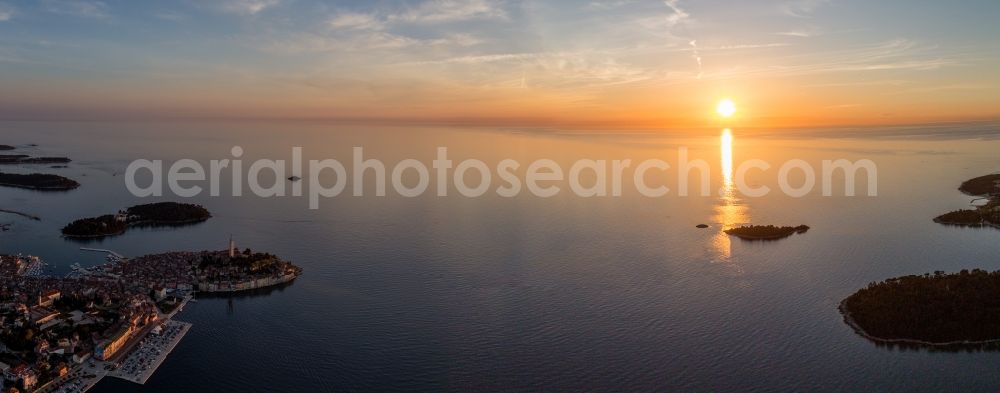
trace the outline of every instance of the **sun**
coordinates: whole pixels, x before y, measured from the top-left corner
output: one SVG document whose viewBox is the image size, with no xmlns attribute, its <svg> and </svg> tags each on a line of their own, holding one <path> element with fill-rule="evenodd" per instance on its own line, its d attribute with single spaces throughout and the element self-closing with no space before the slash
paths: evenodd
<svg viewBox="0 0 1000 393">
<path fill-rule="evenodd" d="M 721 116 L 727 118 L 732 117 L 737 111 L 735 103 L 730 99 L 727 98 L 720 101 L 716 108 L 717 113 Z"/>
</svg>

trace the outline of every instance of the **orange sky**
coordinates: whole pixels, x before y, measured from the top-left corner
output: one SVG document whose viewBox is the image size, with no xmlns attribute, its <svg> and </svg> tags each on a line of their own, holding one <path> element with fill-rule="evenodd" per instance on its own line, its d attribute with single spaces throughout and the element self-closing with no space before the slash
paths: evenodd
<svg viewBox="0 0 1000 393">
<path fill-rule="evenodd" d="M 769 127 L 1000 120 L 1000 60 L 994 40 L 1000 33 L 984 10 L 942 5 L 908 8 L 905 19 L 897 15 L 907 1 L 870 2 L 823 0 L 777 0 L 757 2 L 629 1 L 555 2 L 462 0 L 369 3 L 348 1 L 333 6 L 322 2 L 227 0 L 213 6 L 168 1 L 160 8 L 80 1 L 93 7 L 51 9 L 31 3 L 7 3 L 0 16 L 0 119 L 232 118 L 245 119 L 344 119 L 407 123 L 461 122 L 465 124 L 626 128 L 677 128 L 718 126 Z M 728 96 L 739 105 L 739 114 L 723 123 L 714 112 L 715 103 Z"/>
</svg>

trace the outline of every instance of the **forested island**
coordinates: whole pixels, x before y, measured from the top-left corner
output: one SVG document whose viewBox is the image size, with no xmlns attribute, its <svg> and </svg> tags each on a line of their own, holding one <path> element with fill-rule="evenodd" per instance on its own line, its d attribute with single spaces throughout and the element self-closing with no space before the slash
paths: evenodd
<svg viewBox="0 0 1000 393">
<path fill-rule="evenodd" d="M 973 209 L 956 210 L 937 217 L 933 220 L 940 224 L 960 226 L 978 227 L 991 226 L 1000 228 L 1000 174 L 992 174 L 968 180 L 962 183 L 958 190 L 968 195 L 986 198 L 986 203 Z"/>
<path fill-rule="evenodd" d="M 759 225 L 748 225 L 730 229 L 724 231 L 726 234 L 738 237 L 745 240 L 775 240 L 785 238 L 797 233 L 801 234 L 807 232 L 810 228 L 805 225 L 801 225 L 794 227 L 789 226 Z"/>
<path fill-rule="evenodd" d="M 8 145 L 0 144 L 0 151 L 4 151 L 13 150 L 16 148 L 13 146 Z"/>
<path fill-rule="evenodd" d="M 209 219 L 211 215 L 208 210 L 199 205 L 170 202 L 161 202 L 134 206 L 123 210 L 116 214 L 77 220 L 65 226 L 62 230 L 64 236 L 72 238 L 95 238 L 118 235 L 124 233 L 129 227 L 138 226 L 171 226 L 197 223 Z"/>
<path fill-rule="evenodd" d="M 840 305 L 845 321 L 861 335 L 878 342 L 938 346 L 991 345 L 1000 343 L 1000 271 L 991 272 L 975 269 L 952 274 L 942 272 L 893 278 L 877 283 L 872 283 L 843 300 Z"/>
<path fill-rule="evenodd" d="M 0 186 L 14 187 L 45 191 L 65 191 L 74 189 L 80 186 L 78 182 L 61 176 L 50 174 L 22 174 L 0 173 Z"/>
</svg>

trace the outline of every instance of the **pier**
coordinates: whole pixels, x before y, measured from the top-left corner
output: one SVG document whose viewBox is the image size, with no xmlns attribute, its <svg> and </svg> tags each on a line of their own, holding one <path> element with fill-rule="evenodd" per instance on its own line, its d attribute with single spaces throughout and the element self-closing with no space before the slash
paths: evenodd
<svg viewBox="0 0 1000 393">
<path fill-rule="evenodd" d="M 80 250 L 87 251 L 98 252 L 102 252 L 110 255 L 120 259 L 124 259 L 126 258 L 122 255 L 114 251 L 106 249 L 100 249 L 84 247 L 81 247 Z"/>
</svg>

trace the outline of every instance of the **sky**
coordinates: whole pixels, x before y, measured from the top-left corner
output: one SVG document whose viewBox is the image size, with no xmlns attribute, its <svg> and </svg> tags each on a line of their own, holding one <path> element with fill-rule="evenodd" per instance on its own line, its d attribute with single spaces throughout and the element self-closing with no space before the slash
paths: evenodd
<svg viewBox="0 0 1000 393">
<path fill-rule="evenodd" d="M 1000 119 L 1000 31 L 1000 1 L 849 0 L 578 0 L 412 0 L 400 1 L 222 0 L 134 1 L 48 0 L 26 1 L 0 0 L 0 119 L 36 120 L 87 119 L 169 119 L 178 118 L 346 120 L 403 123 L 442 122 L 551 126 L 684 128 L 717 126 L 721 121 L 713 109 L 719 100 L 730 97 L 738 106 L 737 115 L 728 121 L 749 127 L 897 124 Z"/>
</svg>

